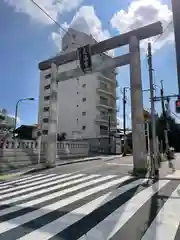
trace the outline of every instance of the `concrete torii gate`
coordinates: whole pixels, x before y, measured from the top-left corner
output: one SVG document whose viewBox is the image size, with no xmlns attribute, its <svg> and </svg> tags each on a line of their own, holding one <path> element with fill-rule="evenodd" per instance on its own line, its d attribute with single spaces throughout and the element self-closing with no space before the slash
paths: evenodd
<svg viewBox="0 0 180 240">
<path fill-rule="evenodd" d="M 99 72 L 104 69 L 113 69 L 117 67 L 125 65 L 130 64 L 130 74 L 131 96 L 132 129 L 133 155 L 134 173 L 141 173 L 147 171 L 147 156 L 145 136 L 144 126 L 143 105 L 142 89 L 141 70 L 140 54 L 139 41 L 145 39 L 161 34 L 163 31 L 162 27 L 161 22 L 157 22 L 141 28 L 131 31 L 127 33 L 116 36 L 107 40 L 100 42 L 90 46 L 91 50 L 91 55 L 99 54 L 115 48 L 123 46 L 129 44 L 129 53 L 122 56 L 116 57 L 112 59 L 108 60 L 99 66 L 93 65 L 92 68 L 92 72 Z M 60 81 L 65 81 L 71 78 L 74 78 L 85 75 L 83 71 L 79 67 L 75 69 L 66 72 L 58 73 L 58 66 L 62 65 L 69 62 L 77 60 L 78 55 L 76 50 L 69 53 L 64 54 L 50 59 L 43 62 L 39 63 L 39 69 L 42 71 L 51 68 L 52 74 L 51 78 L 50 101 L 49 119 L 48 136 L 47 159 L 47 167 L 53 167 L 56 165 L 57 139 L 57 109 L 58 93 L 57 95 L 58 83 Z"/>
</svg>

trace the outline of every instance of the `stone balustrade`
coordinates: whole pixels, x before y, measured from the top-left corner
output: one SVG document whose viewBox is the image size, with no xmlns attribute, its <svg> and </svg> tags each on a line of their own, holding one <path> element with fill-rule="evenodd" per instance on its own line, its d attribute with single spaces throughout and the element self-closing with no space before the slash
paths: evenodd
<svg viewBox="0 0 180 240">
<path fill-rule="evenodd" d="M 40 155 L 40 162 L 43 163 L 47 160 L 46 159 L 47 153 L 46 155 L 47 143 L 45 142 L 41 142 L 41 149 L 39 141 L 19 140 L 15 139 L 17 140 L 7 140 L 3 142 L 0 142 L 0 170 L 4 169 L 13 168 L 17 168 L 26 166 L 38 163 L 38 159 Z M 80 141 L 74 140 L 75 141 L 70 141 L 58 142 L 57 145 L 57 161 L 60 161 L 62 159 L 66 159 L 82 157 L 87 157 L 89 153 L 89 143 L 84 141 Z"/>
</svg>

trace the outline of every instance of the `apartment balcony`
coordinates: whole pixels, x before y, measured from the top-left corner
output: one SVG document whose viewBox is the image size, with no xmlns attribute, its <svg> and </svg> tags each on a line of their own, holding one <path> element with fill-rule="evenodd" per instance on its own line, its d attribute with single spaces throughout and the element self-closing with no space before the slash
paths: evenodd
<svg viewBox="0 0 180 240">
<path fill-rule="evenodd" d="M 98 115 L 97 114 L 96 119 L 95 121 L 100 124 L 102 123 L 107 124 L 108 124 L 109 118 L 108 116 L 104 116 Z M 117 121 L 115 117 L 111 117 L 110 119 L 111 125 L 116 125 L 117 123 Z"/>
<path fill-rule="evenodd" d="M 106 109 L 110 111 L 116 111 L 117 110 L 114 104 L 112 105 L 111 103 L 110 105 L 108 101 L 104 101 L 100 100 L 97 104 L 97 108 L 102 108 Z"/>
<path fill-rule="evenodd" d="M 100 130 L 100 136 L 103 137 L 101 136 L 106 137 L 110 134 L 109 133 L 108 130 Z"/>
<path fill-rule="evenodd" d="M 109 88 L 104 86 L 100 84 L 99 88 L 97 88 L 97 92 L 101 94 L 102 93 L 114 98 L 116 98 L 115 93 L 112 92 Z"/>
<path fill-rule="evenodd" d="M 104 76 L 98 76 L 98 80 L 110 83 L 116 86 L 117 86 L 118 83 L 117 83 L 116 79 L 109 78 Z"/>
<path fill-rule="evenodd" d="M 97 114 L 96 119 L 95 121 L 101 123 L 108 123 L 108 116 L 104 116 L 98 115 Z"/>
</svg>

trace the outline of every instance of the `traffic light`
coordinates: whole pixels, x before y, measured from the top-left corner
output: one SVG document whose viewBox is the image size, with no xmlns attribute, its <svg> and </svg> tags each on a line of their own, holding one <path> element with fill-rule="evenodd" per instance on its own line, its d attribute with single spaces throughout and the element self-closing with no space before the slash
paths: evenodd
<svg viewBox="0 0 180 240">
<path fill-rule="evenodd" d="M 180 113 L 180 99 L 179 99 L 178 100 L 177 99 L 175 103 L 176 105 L 176 113 Z"/>
</svg>

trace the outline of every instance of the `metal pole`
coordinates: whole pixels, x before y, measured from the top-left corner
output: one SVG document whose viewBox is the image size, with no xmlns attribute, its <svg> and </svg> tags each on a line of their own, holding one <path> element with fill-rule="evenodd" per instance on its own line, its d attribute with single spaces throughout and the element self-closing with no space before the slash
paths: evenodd
<svg viewBox="0 0 180 240">
<path fill-rule="evenodd" d="M 165 109 L 164 100 L 164 93 L 163 80 L 161 80 L 161 97 L 162 111 L 163 115 L 164 127 L 164 137 L 165 139 L 166 153 L 168 157 L 169 147 L 168 132 L 167 123 L 168 125 L 167 121 L 167 117 Z"/>
<path fill-rule="evenodd" d="M 152 58 L 151 43 L 148 43 L 148 56 L 149 74 L 149 78 L 150 90 L 151 108 L 151 112 L 152 130 L 152 142 L 151 159 L 153 170 L 153 174 L 157 175 L 157 152 L 156 135 L 156 125 L 155 114 L 154 97 L 153 79 L 153 73 L 152 62 Z"/>
<path fill-rule="evenodd" d="M 178 91 L 180 97 L 180 29 L 179 25 L 180 19 L 180 1 L 178 0 L 171 0 L 172 2 L 173 21 L 174 27 L 175 43 L 176 53 L 177 69 L 178 86 Z"/>
<path fill-rule="evenodd" d="M 149 122 L 148 121 L 146 122 L 147 126 L 147 133 L 148 147 L 148 157 L 150 154 L 150 144 L 149 131 Z"/>
<path fill-rule="evenodd" d="M 123 125 L 124 139 L 124 149 L 123 156 L 126 156 L 126 87 L 124 87 L 123 90 Z"/>
<path fill-rule="evenodd" d="M 21 99 L 17 101 L 15 111 L 15 118 L 14 129 L 15 132 L 16 128 L 17 122 L 18 108 L 19 104 L 21 101 L 30 100 L 28 101 L 33 101 L 36 99 L 32 98 L 23 98 L 25 99 Z M 14 138 L 15 137 L 15 133 L 13 133 Z"/>
<path fill-rule="evenodd" d="M 17 122 L 17 120 L 18 108 L 19 102 L 22 100 L 18 100 L 20 101 L 17 101 L 15 111 L 15 119 L 14 128 L 13 137 L 15 137 L 15 133 Z"/>
<path fill-rule="evenodd" d="M 108 138 L 109 150 L 109 154 L 111 154 L 111 138 L 110 134 L 111 130 L 110 132 L 111 126 L 111 117 L 109 112 L 108 119 Z"/>
</svg>

